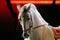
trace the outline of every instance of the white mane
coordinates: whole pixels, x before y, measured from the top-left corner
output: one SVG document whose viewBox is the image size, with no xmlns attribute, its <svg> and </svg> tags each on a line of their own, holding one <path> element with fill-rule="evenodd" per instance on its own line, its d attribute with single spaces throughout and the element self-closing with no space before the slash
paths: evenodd
<svg viewBox="0 0 60 40">
<path fill-rule="evenodd" d="M 26 8 L 30 5 L 30 8 L 28 12 L 29 14 L 29 11 L 32 16 L 33 22 L 33 27 L 34 27 L 46 24 L 47 25 L 49 24 L 46 22 L 38 11 L 34 4 L 28 3 L 30 4 L 27 4 L 23 5 L 27 7 Z"/>
</svg>

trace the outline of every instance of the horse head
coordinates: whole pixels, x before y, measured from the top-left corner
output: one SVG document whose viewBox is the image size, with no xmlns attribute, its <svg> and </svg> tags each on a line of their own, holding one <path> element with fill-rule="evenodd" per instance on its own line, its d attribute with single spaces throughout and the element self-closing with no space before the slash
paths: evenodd
<svg viewBox="0 0 60 40">
<path fill-rule="evenodd" d="M 36 27 L 36 26 L 44 25 L 45 24 L 48 25 L 48 23 L 43 18 L 40 13 L 38 11 L 34 4 L 31 4 L 29 3 L 29 4 L 26 4 L 22 8 L 19 7 L 19 5 L 17 7 L 19 11 L 19 16 L 18 16 L 18 19 L 19 19 L 20 23 L 22 26 L 24 32 L 27 32 L 28 31 L 29 32 L 28 30 L 31 30 L 31 28 Z M 27 31 L 25 31 L 26 29 Z"/>
</svg>

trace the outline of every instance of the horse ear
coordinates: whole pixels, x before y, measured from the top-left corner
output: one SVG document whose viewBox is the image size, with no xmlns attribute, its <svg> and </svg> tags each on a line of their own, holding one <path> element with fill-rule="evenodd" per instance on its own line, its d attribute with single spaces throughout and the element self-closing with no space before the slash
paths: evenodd
<svg viewBox="0 0 60 40">
<path fill-rule="evenodd" d="M 20 3 L 19 5 L 18 3 L 17 8 L 19 12 L 18 18 L 19 20 L 21 15 L 22 9 L 20 6 Z"/>
<path fill-rule="evenodd" d="M 26 10 L 28 11 L 30 8 L 30 4 Z"/>
<path fill-rule="evenodd" d="M 20 19 L 20 5 L 18 3 L 17 8 L 19 12 L 18 19 Z"/>
<path fill-rule="evenodd" d="M 18 11 L 20 12 L 21 8 L 19 4 L 17 6 Z"/>
<path fill-rule="evenodd" d="M 31 5 L 29 4 L 30 5 L 26 4 L 28 5 L 24 5 L 24 12 L 28 12 L 30 8 Z"/>
</svg>

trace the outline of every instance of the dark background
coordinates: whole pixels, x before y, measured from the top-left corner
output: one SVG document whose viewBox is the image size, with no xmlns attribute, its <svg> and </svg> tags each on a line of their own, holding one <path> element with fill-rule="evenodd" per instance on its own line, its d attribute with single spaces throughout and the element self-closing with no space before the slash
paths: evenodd
<svg viewBox="0 0 60 40">
<path fill-rule="evenodd" d="M 6 40 L 6 39 L 11 40 L 20 40 L 18 39 L 23 40 L 21 37 L 22 31 L 21 25 L 20 25 L 18 20 L 17 17 L 19 12 L 18 11 L 15 4 L 11 4 L 11 7 L 8 7 L 7 1 L 5 0 L 0 0 L 0 38 L 1 40 L 5 39 Z M 59 20 L 60 16 L 60 5 L 54 5 L 50 4 L 52 5 L 36 5 L 36 6 L 38 10 L 46 21 L 51 25 L 54 26 L 59 26 L 60 24 L 60 18 Z M 10 8 L 12 7 L 12 9 L 8 9 Z M 11 11 L 12 11 L 12 12 L 11 13 Z M 13 15 L 13 13 L 14 13 L 14 14 Z M 14 15 L 15 15 L 15 16 L 14 17 Z"/>
<path fill-rule="evenodd" d="M 56 5 L 52 4 L 53 5 L 36 5 L 36 6 L 38 10 L 46 21 L 52 26 L 55 26 L 56 27 L 60 25 L 60 18 L 59 20 L 60 16 L 60 5 Z"/>
</svg>

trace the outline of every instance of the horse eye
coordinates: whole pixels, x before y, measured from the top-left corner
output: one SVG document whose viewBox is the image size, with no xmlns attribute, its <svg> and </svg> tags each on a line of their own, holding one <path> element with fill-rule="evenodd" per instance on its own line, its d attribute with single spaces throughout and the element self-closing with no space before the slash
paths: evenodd
<svg viewBox="0 0 60 40">
<path fill-rule="evenodd" d="M 28 20 L 30 19 L 29 17 Z"/>
<path fill-rule="evenodd" d="M 21 17 L 20 20 L 21 22 Z"/>
<path fill-rule="evenodd" d="M 23 17 L 24 17 L 24 16 L 23 15 Z"/>
</svg>

